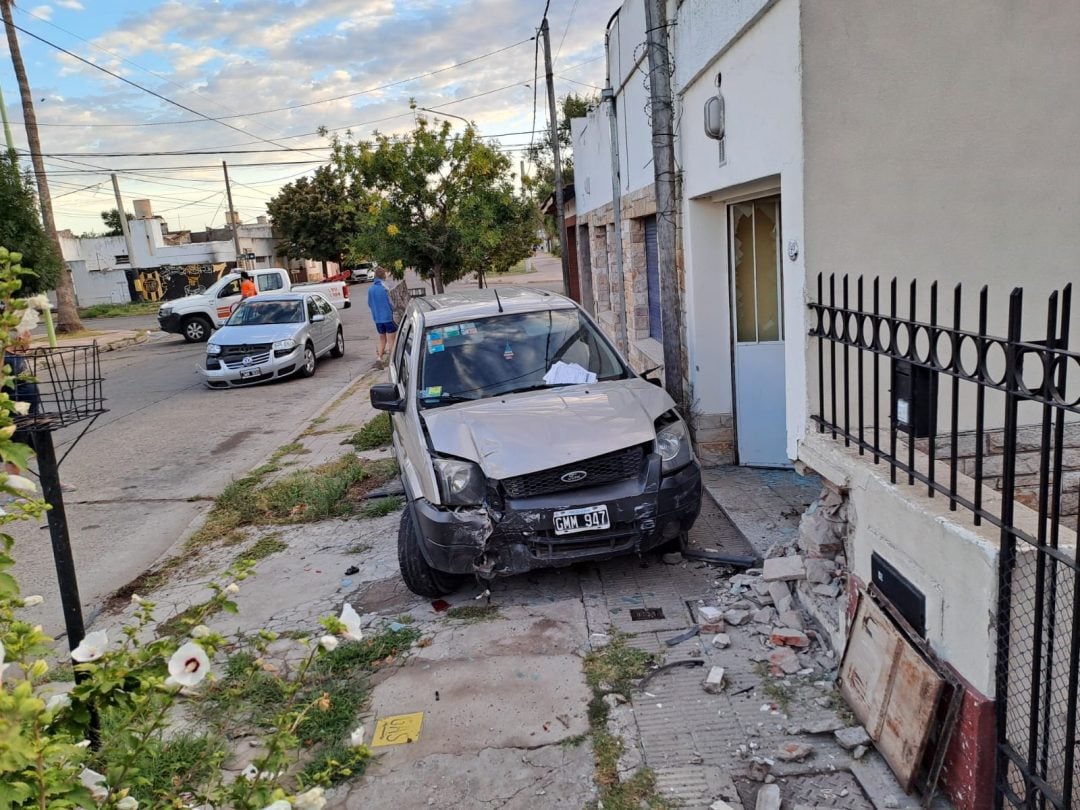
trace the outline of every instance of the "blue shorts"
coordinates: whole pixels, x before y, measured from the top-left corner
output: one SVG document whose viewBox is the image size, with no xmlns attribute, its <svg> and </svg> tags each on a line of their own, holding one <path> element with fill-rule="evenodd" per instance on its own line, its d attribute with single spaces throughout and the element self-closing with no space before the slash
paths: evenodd
<svg viewBox="0 0 1080 810">
<path fill-rule="evenodd" d="M 397 328 L 394 322 L 375 323 L 376 329 L 378 334 L 391 334 L 396 332 Z"/>
</svg>

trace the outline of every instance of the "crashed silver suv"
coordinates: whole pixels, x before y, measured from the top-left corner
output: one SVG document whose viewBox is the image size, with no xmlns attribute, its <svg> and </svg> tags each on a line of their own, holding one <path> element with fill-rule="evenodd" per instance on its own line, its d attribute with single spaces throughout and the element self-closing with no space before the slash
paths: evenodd
<svg viewBox="0 0 1080 810">
<path fill-rule="evenodd" d="M 406 585 L 417 594 L 433 597 L 454 591 L 463 574 L 489 578 L 683 544 L 701 506 L 701 476 L 685 425 L 666 391 L 634 373 L 580 307 L 565 297 L 537 290 L 500 288 L 451 293 L 413 300 L 404 316 L 386 384 L 372 386 L 372 406 L 392 413 L 394 446 L 407 497 L 398 535 L 399 565 Z"/>
</svg>

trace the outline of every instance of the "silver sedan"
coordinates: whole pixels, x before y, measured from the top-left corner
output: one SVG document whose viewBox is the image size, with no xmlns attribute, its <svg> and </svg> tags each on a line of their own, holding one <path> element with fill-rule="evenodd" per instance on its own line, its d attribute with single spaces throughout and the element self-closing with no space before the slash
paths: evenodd
<svg viewBox="0 0 1080 810">
<path fill-rule="evenodd" d="M 208 340 L 205 366 L 200 370 L 207 387 L 224 388 L 256 384 L 291 375 L 309 377 L 314 374 L 318 358 L 328 354 L 339 358 L 345 353 L 343 331 L 337 310 L 319 293 L 282 293 L 258 295 L 240 302 L 226 324 Z"/>
</svg>

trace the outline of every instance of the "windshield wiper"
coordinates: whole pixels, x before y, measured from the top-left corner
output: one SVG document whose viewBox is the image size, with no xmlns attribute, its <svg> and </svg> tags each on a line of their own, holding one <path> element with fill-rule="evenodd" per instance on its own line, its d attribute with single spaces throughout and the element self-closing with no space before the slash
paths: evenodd
<svg viewBox="0 0 1080 810">
<path fill-rule="evenodd" d="M 453 404 L 463 402 L 468 402 L 475 401 L 475 397 L 464 396 L 459 394 L 443 394 L 436 397 L 419 397 L 426 408 L 436 407 L 440 405 Z"/>
</svg>

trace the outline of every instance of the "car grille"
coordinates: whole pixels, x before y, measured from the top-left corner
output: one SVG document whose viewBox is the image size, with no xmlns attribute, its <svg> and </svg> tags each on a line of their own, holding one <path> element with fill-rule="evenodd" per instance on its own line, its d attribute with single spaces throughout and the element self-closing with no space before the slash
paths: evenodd
<svg viewBox="0 0 1080 810">
<path fill-rule="evenodd" d="M 640 473 L 644 458 L 644 447 L 639 445 L 560 467 L 503 480 L 501 485 L 509 498 L 526 498 L 600 485 L 637 477 Z M 575 472 L 585 472 L 585 476 L 577 480 L 563 481 L 562 476 Z"/>
<path fill-rule="evenodd" d="M 247 344 L 239 345 L 223 346 L 220 358 L 227 368 L 236 370 L 248 366 L 256 366 L 269 361 L 270 357 L 271 344 Z M 250 358 L 248 364 L 244 363 L 245 358 Z"/>
</svg>

